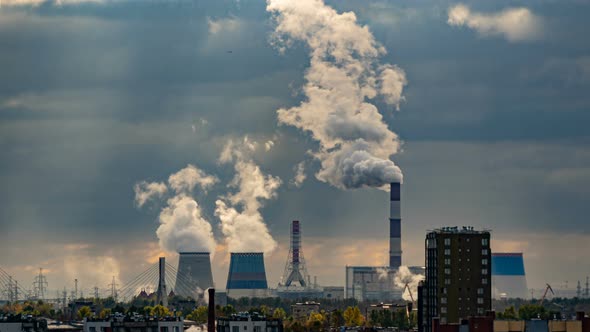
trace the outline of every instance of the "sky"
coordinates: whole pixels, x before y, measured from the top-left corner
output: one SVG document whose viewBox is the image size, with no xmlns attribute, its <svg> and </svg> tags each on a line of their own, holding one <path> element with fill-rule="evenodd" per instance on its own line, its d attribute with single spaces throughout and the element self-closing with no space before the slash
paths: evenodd
<svg viewBox="0 0 590 332">
<path fill-rule="evenodd" d="M 343 285 L 345 265 L 387 265 L 389 194 L 359 174 L 351 175 L 330 164 L 349 153 L 369 150 L 370 172 L 385 166 L 387 176 L 402 177 L 402 228 L 403 264 L 423 265 L 425 231 L 443 226 L 468 225 L 492 231 L 492 251 L 523 251 L 529 287 L 540 288 L 547 282 L 558 289 L 589 276 L 590 227 L 586 212 L 590 195 L 590 94 L 590 43 L 588 39 L 590 2 L 569 0 L 516 1 L 394 1 L 386 0 L 300 1 L 326 9 L 319 12 L 338 20 L 307 20 L 281 26 L 281 19 L 298 12 L 278 0 L 268 2 L 227 0 L 1 0 L 0 11 L 0 266 L 28 288 L 39 268 L 44 267 L 51 291 L 68 287 L 78 278 L 81 289 L 106 288 L 114 275 L 121 286 L 165 255 L 174 265 L 185 233 L 157 229 L 199 221 L 196 232 L 205 231 L 204 244 L 215 252 L 212 271 L 218 288 L 225 288 L 229 251 L 248 247 L 265 253 L 269 285 L 278 284 L 287 258 L 290 220 L 301 220 L 307 269 L 322 285 Z M 346 113 L 349 92 L 360 93 L 360 101 L 371 116 L 367 121 L 331 123 L 321 117 L 324 108 Z M 158 183 L 160 191 L 138 204 L 136 185 Z M 191 166 L 198 170 L 183 186 L 169 177 Z M 318 99 L 313 84 L 331 87 L 328 95 Z M 354 30 L 322 30 L 325 24 L 341 24 Z M 359 136 L 370 138 L 361 149 L 351 141 Z M 359 86 L 346 84 L 360 69 Z M 344 75 L 320 75 L 326 67 Z M 174 219 L 181 202 L 186 214 Z"/>
</svg>

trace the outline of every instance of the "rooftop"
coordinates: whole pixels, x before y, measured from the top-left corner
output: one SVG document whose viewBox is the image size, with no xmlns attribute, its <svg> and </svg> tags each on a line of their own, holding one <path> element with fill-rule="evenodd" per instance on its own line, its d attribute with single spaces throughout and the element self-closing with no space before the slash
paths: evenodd
<svg viewBox="0 0 590 332">
<path fill-rule="evenodd" d="M 444 227 L 430 231 L 432 233 L 456 234 L 488 234 L 491 232 L 488 230 L 475 230 L 474 227 L 470 226 L 463 226 L 461 227 L 455 226 L 451 227 Z"/>
</svg>

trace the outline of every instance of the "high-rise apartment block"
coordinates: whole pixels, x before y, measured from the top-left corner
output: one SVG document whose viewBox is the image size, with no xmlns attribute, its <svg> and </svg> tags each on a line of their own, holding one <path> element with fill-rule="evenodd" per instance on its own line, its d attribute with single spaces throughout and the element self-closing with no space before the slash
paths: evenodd
<svg viewBox="0 0 590 332">
<path fill-rule="evenodd" d="M 420 332 L 432 332 L 432 318 L 439 318 L 441 324 L 458 323 L 469 317 L 482 316 L 491 309 L 491 262 L 490 235 L 489 231 L 477 231 L 470 227 L 445 227 L 428 233 L 425 241 L 426 263 L 426 277 L 418 295 L 422 297 L 419 302 Z"/>
</svg>

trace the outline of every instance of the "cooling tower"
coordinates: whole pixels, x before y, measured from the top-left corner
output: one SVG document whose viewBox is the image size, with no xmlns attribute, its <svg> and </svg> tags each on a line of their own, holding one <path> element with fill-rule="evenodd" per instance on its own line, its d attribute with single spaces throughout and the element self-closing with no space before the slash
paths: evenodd
<svg viewBox="0 0 590 332">
<path fill-rule="evenodd" d="M 492 253 L 492 283 L 493 297 L 497 299 L 504 298 L 528 298 L 527 290 L 528 292 L 523 257 L 523 253 Z"/>
<path fill-rule="evenodd" d="M 190 297 L 196 299 L 203 296 L 203 292 L 208 288 L 214 287 L 211 267 L 210 256 L 209 252 L 181 252 L 179 255 L 179 262 L 174 292 L 177 295 L 185 297 Z"/>
<path fill-rule="evenodd" d="M 233 298 L 250 297 L 264 297 L 268 296 L 268 286 L 266 276 L 263 253 L 231 253 L 231 257 L 227 282 L 226 288 L 229 296 Z"/>
<path fill-rule="evenodd" d="M 397 270 L 401 266 L 402 262 L 401 235 L 401 183 L 391 183 L 390 192 L 390 216 L 389 220 L 390 224 L 390 254 L 389 267 L 393 270 Z"/>
</svg>

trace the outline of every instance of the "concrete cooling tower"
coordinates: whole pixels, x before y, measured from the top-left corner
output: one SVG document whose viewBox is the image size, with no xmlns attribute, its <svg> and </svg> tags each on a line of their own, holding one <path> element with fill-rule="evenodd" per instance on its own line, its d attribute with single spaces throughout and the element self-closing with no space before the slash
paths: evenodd
<svg viewBox="0 0 590 332">
<path fill-rule="evenodd" d="M 214 287 L 211 267 L 210 256 L 209 252 L 181 252 L 179 255 L 179 262 L 174 291 L 176 295 L 195 299 L 203 297 L 204 291 L 208 288 Z"/>
<path fill-rule="evenodd" d="M 523 253 L 492 253 L 492 295 L 495 299 L 506 298 L 528 298 L 528 291 L 524 266 Z"/>
<path fill-rule="evenodd" d="M 226 289 L 229 297 L 236 298 L 246 297 L 250 298 L 255 297 L 265 297 L 269 296 L 268 284 L 267 283 L 263 253 L 231 253 L 231 257 L 227 282 Z"/>
</svg>

